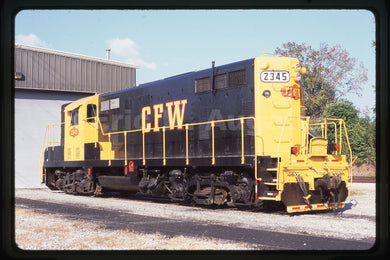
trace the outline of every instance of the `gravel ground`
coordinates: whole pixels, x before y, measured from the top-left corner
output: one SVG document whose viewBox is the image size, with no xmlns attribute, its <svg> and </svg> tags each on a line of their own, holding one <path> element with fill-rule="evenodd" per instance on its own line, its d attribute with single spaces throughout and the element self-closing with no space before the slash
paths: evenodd
<svg viewBox="0 0 390 260">
<path fill-rule="evenodd" d="M 76 204 L 82 207 L 107 208 L 140 215 L 218 224 L 254 229 L 280 232 L 294 234 L 306 234 L 324 237 L 357 240 L 375 238 L 376 225 L 375 220 L 375 184 L 357 183 L 351 187 L 351 195 L 347 199 L 345 209 L 335 212 L 331 211 L 305 214 L 289 214 L 281 212 L 251 212 L 228 208 L 218 209 L 185 206 L 171 203 L 163 203 L 147 200 L 136 200 L 120 197 L 93 197 L 69 195 L 59 191 L 51 191 L 45 188 L 39 189 L 15 189 L 15 197 L 44 201 L 71 204 Z M 167 239 L 160 234 L 154 234 L 153 237 L 138 237 L 143 241 L 161 241 L 155 243 L 151 242 L 146 243 L 136 242 L 135 246 L 144 245 L 143 249 L 255 249 L 255 245 L 236 243 L 221 240 L 199 239 L 192 240 L 188 237 L 175 237 Z M 35 242 L 32 234 L 36 235 L 41 232 L 28 230 L 39 226 L 43 223 L 49 223 L 56 220 L 63 221 L 60 216 L 46 214 L 40 221 L 41 216 L 29 211 L 17 213 L 22 209 L 16 209 L 16 217 L 15 228 L 17 244 L 22 248 L 31 248 L 31 242 L 23 245 L 20 239 L 30 233 L 30 240 Z M 114 234 L 98 225 L 73 222 L 63 226 L 69 226 L 84 234 L 100 234 L 96 237 L 117 237 L 126 236 L 137 237 L 145 234 L 136 234 L 131 231 L 118 231 Z M 60 237 L 50 239 L 50 245 L 40 245 L 40 249 L 70 249 L 66 242 L 61 242 L 62 248 L 55 243 Z M 119 248 L 136 249 L 128 243 Z M 179 246 L 184 243 L 173 240 L 188 241 L 184 248 Z M 51 221 L 44 221 L 44 217 L 50 217 Z M 105 248 L 113 248 L 109 245 L 100 245 Z M 48 232 L 48 237 L 57 235 Z M 70 230 L 64 230 L 63 233 L 74 232 Z M 79 227 L 83 224 L 83 229 Z M 104 234 L 108 232 L 112 234 Z"/>
<path fill-rule="evenodd" d="M 25 209 L 16 209 L 15 220 L 16 225 L 15 234 L 15 242 L 20 249 L 27 250 L 157 250 L 167 250 L 171 249 L 180 250 L 192 249 L 203 250 L 238 250 L 259 249 L 257 245 L 253 245 L 245 243 L 236 243 L 229 241 L 219 239 L 201 238 L 196 238 L 184 236 L 177 236 L 169 237 L 160 233 L 148 234 L 141 233 L 128 230 L 115 230 L 107 229 L 104 225 L 87 222 L 84 220 L 75 221 L 62 218 L 62 216 L 55 214 L 44 214 Z"/>
</svg>

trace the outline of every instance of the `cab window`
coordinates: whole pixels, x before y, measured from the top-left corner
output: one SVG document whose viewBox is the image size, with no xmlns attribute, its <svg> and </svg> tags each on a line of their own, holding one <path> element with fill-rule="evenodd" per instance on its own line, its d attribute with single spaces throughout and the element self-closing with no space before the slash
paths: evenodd
<svg viewBox="0 0 390 260">
<path fill-rule="evenodd" d="M 95 121 L 95 118 L 97 114 L 96 111 L 96 105 L 94 104 L 88 104 L 87 107 L 87 122 L 92 123 L 96 122 Z"/>
<path fill-rule="evenodd" d="M 78 125 L 79 111 L 78 107 L 77 109 L 76 109 L 72 111 L 71 112 L 71 125 Z"/>
</svg>

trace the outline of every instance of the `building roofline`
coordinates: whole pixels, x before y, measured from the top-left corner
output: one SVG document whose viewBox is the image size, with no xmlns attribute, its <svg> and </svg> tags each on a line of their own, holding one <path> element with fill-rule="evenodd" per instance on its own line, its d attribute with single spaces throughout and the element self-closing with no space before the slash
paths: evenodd
<svg viewBox="0 0 390 260">
<path fill-rule="evenodd" d="M 80 59 L 93 61 L 102 63 L 107 64 L 115 65 L 124 67 L 128 67 L 133 68 L 138 70 L 139 66 L 127 63 L 123 63 L 121 62 L 103 59 L 89 56 L 83 55 L 67 52 L 60 51 L 44 48 L 21 44 L 15 44 L 15 48 L 17 48 L 35 51 L 51 54 L 59 55 L 74 58 L 78 58 Z"/>
</svg>

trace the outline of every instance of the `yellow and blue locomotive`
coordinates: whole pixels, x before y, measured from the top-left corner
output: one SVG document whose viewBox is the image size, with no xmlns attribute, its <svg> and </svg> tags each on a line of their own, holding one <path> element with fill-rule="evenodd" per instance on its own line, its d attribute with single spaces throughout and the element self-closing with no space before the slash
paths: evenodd
<svg viewBox="0 0 390 260">
<path fill-rule="evenodd" d="M 302 77 L 306 71 L 295 58 L 263 56 L 216 67 L 213 62 L 211 68 L 179 75 L 120 91 L 87 97 L 62 106 L 61 123 L 55 125 L 61 129 L 60 142 L 57 146 L 51 138 L 55 124 L 47 127 L 42 164 L 42 180 L 50 189 L 59 189 L 72 194 L 98 194 L 106 190 L 115 191 L 140 192 L 144 194 L 167 195 L 174 201 L 211 205 L 254 206 L 272 202 L 285 205 L 287 212 L 297 212 L 344 207 L 352 177 L 351 151 L 344 122 L 340 119 L 326 119 L 322 122 L 311 123 L 309 117 L 304 116 Z M 321 135 L 315 136 L 311 130 L 312 126 L 320 129 Z M 328 136 L 332 131 L 332 141 Z"/>
</svg>

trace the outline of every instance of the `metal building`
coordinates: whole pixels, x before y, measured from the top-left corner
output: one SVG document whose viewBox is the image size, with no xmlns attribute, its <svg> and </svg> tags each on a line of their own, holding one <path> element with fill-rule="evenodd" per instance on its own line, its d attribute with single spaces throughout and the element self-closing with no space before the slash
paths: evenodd
<svg viewBox="0 0 390 260">
<path fill-rule="evenodd" d="M 40 187 L 39 162 L 41 156 L 43 139 L 46 125 L 59 122 L 61 105 L 76 100 L 80 98 L 98 93 L 106 93 L 136 86 L 136 70 L 139 66 L 76 54 L 17 44 L 15 44 L 15 82 L 14 108 L 15 114 L 15 188 Z"/>
</svg>

